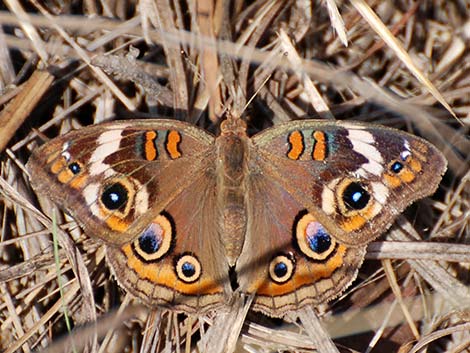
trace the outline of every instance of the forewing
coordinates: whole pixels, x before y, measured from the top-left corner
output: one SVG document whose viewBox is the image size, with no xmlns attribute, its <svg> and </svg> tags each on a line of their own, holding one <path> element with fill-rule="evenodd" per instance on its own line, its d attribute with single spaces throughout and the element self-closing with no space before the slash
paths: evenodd
<svg viewBox="0 0 470 353">
<path fill-rule="evenodd" d="M 353 245 L 366 244 L 384 232 L 398 215 L 413 201 L 433 193 L 436 189 L 446 169 L 446 161 L 441 152 L 425 140 L 397 130 L 378 126 L 347 122 L 329 122 L 314 120 L 307 120 L 288 123 L 266 130 L 252 138 L 253 163 L 260 172 L 276 181 L 282 188 L 318 219 L 333 237 L 346 244 Z"/>
<path fill-rule="evenodd" d="M 69 212 L 82 226 L 87 235 L 99 238 L 110 244 L 124 244 L 136 238 L 144 229 L 177 195 L 183 191 L 198 177 L 201 170 L 205 170 L 214 163 L 214 137 L 202 130 L 183 122 L 168 120 L 130 120 L 86 127 L 56 138 L 36 149 L 27 164 L 33 188 L 39 193 L 47 196 Z"/>
</svg>

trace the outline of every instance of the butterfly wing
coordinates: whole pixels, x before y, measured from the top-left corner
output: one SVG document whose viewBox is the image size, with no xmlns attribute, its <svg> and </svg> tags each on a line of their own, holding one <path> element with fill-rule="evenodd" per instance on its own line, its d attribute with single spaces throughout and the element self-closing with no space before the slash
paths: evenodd
<svg viewBox="0 0 470 353">
<path fill-rule="evenodd" d="M 171 120 L 132 120 L 91 126 L 71 132 L 50 141 L 34 151 L 27 165 L 31 178 L 31 184 L 38 193 L 46 195 L 70 213 L 81 225 L 87 234 L 113 244 L 123 244 L 136 238 L 153 219 L 166 207 L 168 203 L 197 178 L 201 170 L 207 169 L 209 163 L 214 163 L 208 157 L 214 147 L 214 137 L 202 130 L 185 123 Z"/>
<path fill-rule="evenodd" d="M 247 181 L 247 231 L 242 252 L 237 262 L 236 270 L 242 291 L 255 294 L 253 308 L 273 316 L 279 316 L 308 304 L 323 303 L 337 296 L 354 280 L 365 253 L 365 245 L 385 231 L 401 211 L 414 200 L 432 193 L 436 188 L 446 167 L 446 161 L 437 149 L 422 139 L 396 130 L 355 123 L 344 123 L 307 120 L 287 123 L 264 131 L 251 139 Z"/>
<path fill-rule="evenodd" d="M 347 122 L 330 122 L 310 120 L 292 122 L 269 129 L 253 137 L 253 147 L 257 160 L 252 163 L 259 166 L 263 173 L 270 176 L 321 222 L 330 234 L 339 241 L 353 246 L 370 242 L 385 231 L 405 208 L 414 201 L 431 194 L 435 191 L 448 164 L 441 152 L 425 140 L 397 130 L 378 126 Z"/>
<path fill-rule="evenodd" d="M 228 267 L 219 236 L 215 189 L 216 182 L 215 167 L 214 137 L 204 131 L 185 123 L 171 120 L 134 120 L 93 126 L 75 131 L 48 142 L 34 152 L 28 163 L 32 185 L 39 193 L 48 195 L 54 201 L 71 213 L 82 226 L 87 235 L 102 239 L 106 245 L 108 261 L 118 281 L 125 289 L 151 306 L 158 305 L 188 312 L 200 312 L 221 304 L 231 290 L 227 282 Z"/>
<path fill-rule="evenodd" d="M 236 271 L 242 292 L 256 294 L 252 306 L 253 310 L 263 312 L 270 316 L 281 317 L 288 312 L 310 304 L 316 305 L 327 302 L 341 294 L 355 278 L 365 255 L 365 246 L 349 247 L 331 237 L 321 223 L 298 202 L 279 183 L 262 173 L 252 173 L 249 178 L 249 191 L 250 197 L 247 207 L 248 220 L 247 233 L 243 250 L 237 262 Z"/>
<path fill-rule="evenodd" d="M 215 195 L 215 179 L 210 170 L 203 173 L 186 189 L 166 206 L 164 212 L 160 213 L 135 241 L 119 247 L 107 246 L 107 259 L 120 285 L 149 306 L 160 306 L 187 313 L 202 313 L 228 301 L 231 291 L 230 283 L 228 278 L 229 268 L 219 234 L 218 221 L 220 217 Z"/>
</svg>

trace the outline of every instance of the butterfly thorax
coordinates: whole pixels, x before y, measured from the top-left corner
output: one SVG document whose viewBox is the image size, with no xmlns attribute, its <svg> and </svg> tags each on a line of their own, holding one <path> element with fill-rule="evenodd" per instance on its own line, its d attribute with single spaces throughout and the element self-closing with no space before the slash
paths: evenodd
<svg viewBox="0 0 470 353">
<path fill-rule="evenodd" d="M 218 203 L 221 211 L 221 217 L 220 226 L 224 237 L 228 237 L 231 239 L 222 239 L 225 246 L 225 250 L 230 266 L 234 265 L 241 252 L 244 238 L 246 231 L 246 202 L 245 197 L 246 193 L 245 178 L 247 170 L 248 148 L 249 139 L 246 134 L 246 124 L 240 119 L 229 118 L 222 123 L 221 128 L 221 135 L 216 139 L 218 157 L 217 162 L 217 173 L 218 177 L 217 186 Z"/>
<path fill-rule="evenodd" d="M 220 136 L 229 136 L 233 135 L 238 136 L 242 138 L 247 138 L 246 130 L 247 128 L 246 122 L 240 118 L 234 116 L 230 114 L 229 114 L 225 120 L 221 122 L 220 129 Z"/>
</svg>

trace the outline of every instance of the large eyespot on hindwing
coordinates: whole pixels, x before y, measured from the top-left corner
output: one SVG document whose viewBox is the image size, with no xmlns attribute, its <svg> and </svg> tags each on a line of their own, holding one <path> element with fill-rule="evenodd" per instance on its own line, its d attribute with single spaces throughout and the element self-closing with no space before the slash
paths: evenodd
<svg viewBox="0 0 470 353">
<path fill-rule="evenodd" d="M 292 254 L 286 254 L 282 253 L 277 255 L 270 261 L 269 266 L 269 276 L 272 281 L 277 284 L 283 284 L 290 280 L 293 276 L 295 272 L 295 260 Z"/>
<path fill-rule="evenodd" d="M 145 263 L 160 261 L 163 257 L 169 253 L 175 238 L 175 230 L 172 221 L 167 214 L 160 214 L 155 219 L 141 234 L 133 243 L 132 246 L 134 253 Z"/>
<path fill-rule="evenodd" d="M 308 258 L 315 261 L 323 261 L 329 257 L 336 248 L 336 243 L 330 236 L 324 227 L 315 219 L 313 215 L 304 211 L 300 213 L 294 227 L 295 241 L 302 254 Z"/>
<path fill-rule="evenodd" d="M 175 258 L 174 265 L 175 272 L 178 279 L 188 284 L 196 282 L 201 277 L 202 273 L 202 268 L 201 264 L 199 260 L 196 256 L 191 253 L 185 253 Z"/>
</svg>

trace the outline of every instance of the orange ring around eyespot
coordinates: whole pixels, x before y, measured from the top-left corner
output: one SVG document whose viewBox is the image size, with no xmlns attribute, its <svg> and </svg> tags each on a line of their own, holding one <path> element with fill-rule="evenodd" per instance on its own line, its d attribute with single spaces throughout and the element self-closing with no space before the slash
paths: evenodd
<svg viewBox="0 0 470 353">
<path fill-rule="evenodd" d="M 129 228 L 130 224 L 124 220 L 118 217 L 112 215 L 110 216 L 104 216 L 106 217 L 105 221 L 109 228 L 115 231 L 120 232 L 125 232 Z M 101 209 L 100 212 L 101 214 Z"/>
<path fill-rule="evenodd" d="M 366 220 L 362 215 L 358 214 L 348 217 L 348 218 L 340 223 L 341 228 L 345 231 L 348 232 L 356 231 L 362 227 L 366 224 Z"/>
<path fill-rule="evenodd" d="M 345 178 L 339 182 L 335 190 L 336 199 L 338 204 L 338 207 L 342 216 L 347 217 L 351 217 L 354 215 L 360 214 L 369 208 L 372 202 L 373 198 L 369 190 L 365 189 L 368 193 L 370 197 L 368 204 L 363 208 L 358 210 L 354 209 L 348 210 L 348 209 L 343 199 L 344 192 L 347 187 L 353 183 L 356 183 L 362 185 L 363 183 L 358 179 Z"/>
</svg>

